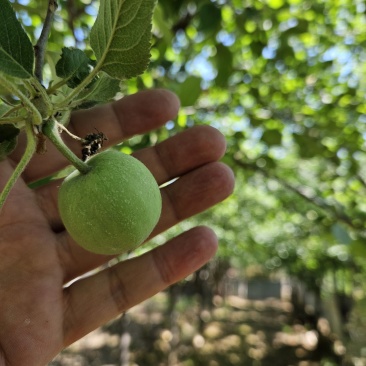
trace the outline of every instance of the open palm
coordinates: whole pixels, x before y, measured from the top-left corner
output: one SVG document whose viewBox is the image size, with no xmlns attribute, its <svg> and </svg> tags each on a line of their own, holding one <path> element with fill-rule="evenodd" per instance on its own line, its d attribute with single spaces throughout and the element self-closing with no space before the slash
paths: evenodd
<svg viewBox="0 0 366 366">
<path fill-rule="evenodd" d="M 107 262 L 111 257 L 89 253 L 74 243 L 63 227 L 57 209 L 57 190 L 60 182 L 56 181 L 35 190 L 29 190 L 27 183 L 48 175 L 64 167 L 68 162 L 49 144 L 47 154 L 34 157 L 11 193 L 0 215 L 0 366 L 44 366 L 65 347 L 119 314 L 193 272 L 214 256 L 217 246 L 217 239 L 209 228 L 197 227 L 180 235 L 169 242 L 139 257 L 123 262 L 85 278 L 79 279 L 64 287 L 79 276 Z M 156 235 L 182 220 L 206 209 L 227 197 L 233 189 L 233 175 L 229 168 L 217 161 L 224 154 L 225 142 L 221 134 L 213 128 L 200 126 L 181 133 L 155 146 L 138 151 L 135 155 L 150 169 L 159 184 L 167 182 L 179 177 L 174 183 L 162 188 L 163 209 L 161 218 L 152 235 Z M 71 128 L 76 135 L 83 136 L 97 128 L 108 136 L 110 145 L 139 133 L 143 133 L 160 126 L 176 115 L 179 105 L 176 97 L 167 91 L 157 90 L 144 92 L 124 98 L 118 102 L 73 114 Z M 8 160 L 0 162 L 0 191 L 5 184 L 21 155 L 19 148 Z M 76 142 L 64 138 L 77 153 L 80 148 Z"/>
</svg>

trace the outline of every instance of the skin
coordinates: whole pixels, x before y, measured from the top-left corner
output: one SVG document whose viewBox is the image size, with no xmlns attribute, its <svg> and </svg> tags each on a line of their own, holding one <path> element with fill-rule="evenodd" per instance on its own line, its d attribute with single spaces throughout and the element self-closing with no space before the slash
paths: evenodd
<svg viewBox="0 0 366 366">
<path fill-rule="evenodd" d="M 137 304 L 185 277 L 199 268 L 215 255 L 218 243 L 215 235 L 208 227 L 196 227 L 180 235 L 163 245 L 143 255 L 118 264 L 86 278 L 78 279 L 65 287 L 68 282 L 89 271 L 106 263 L 111 257 L 89 253 L 73 242 L 63 227 L 57 209 L 57 190 L 60 182 L 54 182 L 35 191 L 28 188 L 26 184 L 60 169 L 68 162 L 48 143 L 48 154 L 35 156 L 14 188 L 0 214 L 0 366 L 43 366 L 49 362 L 64 348 L 96 328 Z M 162 189 L 163 205 L 162 216 L 151 236 L 162 232 L 181 221 L 216 204 L 224 199 L 233 191 L 234 179 L 231 170 L 219 161 L 225 151 L 225 140 L 217 130 L 207 126 L 197 126 L 173 137 L 155 146 L 139 151 L 134 155 L 150 169 L 159 185 L 179 176 L 180 179 Z M 177 114 L 179 103 L 176 97 L 166 90 L 143 91 L 113 103 L 90 110 L 74 113 L 70 127 L 76 135 L 84 136 L 95 128 L 105 133 L 109 137 L 108 144 L 114 144 L 134 135 L 144 133 L 160 126 Z M 21 155 L 21 146 L 10 158 L 0 163 L 0 189 L 2 189 Z M 79 144 L 64 137 L 71 148 L 80 153 Z"/>
</svg>

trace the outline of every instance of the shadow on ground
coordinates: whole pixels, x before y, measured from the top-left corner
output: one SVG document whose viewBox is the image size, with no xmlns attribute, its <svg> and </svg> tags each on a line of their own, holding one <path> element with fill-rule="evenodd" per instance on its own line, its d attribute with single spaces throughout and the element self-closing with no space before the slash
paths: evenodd
<svg viewBox="0 0 366 366">
<path fill-rule="evenodd" d="M 257 366 L 313 366 L 352 365 L 361 366 L 366 365 L 361 359 L 357 364 L 345 358 L 346 349 L 343 344 L 331 331 L 327 320 L 323 318 L 317 319 L 316 324 L 303 322 L 303 314 L 295 314 L 291 303 L 277 299 L 249 300 L 234 296 L 223 298 L 216 296 L 211 310 L 201 310 L 196 299 L 192 297 L 180 299 L 171 313 L 167 313 L 168 305 L 168 294 L 162 293 L 134 308 L 125 315 L 88 335 L 65 350 L 52 362 L 49 366 L 105 366 L 109 365 L 134 366 L 222 366 L 230 365 Z"/>
</svg>

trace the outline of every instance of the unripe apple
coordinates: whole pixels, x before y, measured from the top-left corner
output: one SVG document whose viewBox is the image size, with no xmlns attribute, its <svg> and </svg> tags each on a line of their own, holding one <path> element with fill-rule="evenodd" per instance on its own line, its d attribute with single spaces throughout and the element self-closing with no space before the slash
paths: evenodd
<svg viewBox="0 0 366 366">
<path fill-rule="evenodd" d="M 92 252 L 109 255 L 114 255 L 129 251 L 137 247 L 149 236 L 159 219 L 162 207 L 160 190 L 153 176 L 143 163 L 133 157 L 114 150 L 110 150 L 97 154 L 86 162 L 92 169 L 85 174 L 75 171 L 65 178 L 59 190 L 59 197 L 58 201 L 61 218 L 65 227 L 71 236 L 79 245 Z"/>
</svg>

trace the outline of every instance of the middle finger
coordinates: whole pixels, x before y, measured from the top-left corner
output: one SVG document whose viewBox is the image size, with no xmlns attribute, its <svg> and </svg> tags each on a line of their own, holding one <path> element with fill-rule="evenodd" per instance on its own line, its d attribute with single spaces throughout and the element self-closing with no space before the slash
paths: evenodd
<svg viewBox="0 0 366 366">
<path fill-rule="evenodd" d="M 220 159 L 225 151 L 226 144 L 223 135 L 213 128 L 208 126 L 197 126 L 170 138 L 153 147 L 143 149 L 133 154 L 138 159 L 144 163 L 152 173 L 159 185 L 165 183 L 207 163 L 215 161 Z M 57 202 L 58 196 L 58 189 L 60 185 L 60 181 L 55 181 L 36 190 L 38 200 L 39 204 L 48 220 L 52 229 L 56 232 L 62 231 L 63 227 L 61 219 L 59 215 Z"/>
<path fill-rule="evenodd" d="M 169 185 L 161 190 L 162 196 L 162 212 L 158 223 L 150 236 L 147 240 L 164 231 L 181 221 L 205 210 L 226 198 L 232 191 L 234 179 L 231 170 L 224 164 L 217 162 L 213 162 L 196 169 L 184 175 L 174 183 Z M 66 231 L 59 234 L 59 240 L 60 244 L 58 248 L 62 266 L 64 269 L 64 279 L 66 282 L 105 263 L 113 257 L 94 254 L 85 250 L 75 243 Z"/>
</svg>

